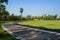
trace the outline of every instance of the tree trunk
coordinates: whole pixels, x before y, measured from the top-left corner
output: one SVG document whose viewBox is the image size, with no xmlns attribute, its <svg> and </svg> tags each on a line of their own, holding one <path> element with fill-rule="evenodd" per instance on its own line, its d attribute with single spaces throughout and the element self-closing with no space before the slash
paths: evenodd
<svg viewBox="0 0 60 40">
<path fill-rule="evenodd" d="M 21 22 L 22 20 L 22 12 L 21 14 Z"/>
</svg>

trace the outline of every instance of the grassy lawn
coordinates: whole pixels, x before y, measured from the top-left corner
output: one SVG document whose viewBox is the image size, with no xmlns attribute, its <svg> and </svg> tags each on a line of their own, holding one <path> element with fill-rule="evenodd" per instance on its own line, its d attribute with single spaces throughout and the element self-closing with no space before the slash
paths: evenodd
<svg viewBox="0 0 60 40">
<path fill-rule="evenodd" d="M 7 33 L 3 33 L 3 34 L 4 35 L 0 36 L 0 40 L 17 40 L 14 38 L 6 32 Z M 1 25 L 7 21 L 0 21 L 0 33 L 5 31 L 3 30 L 1 26 L 3 26 Z"/>
<path fill-rule="evenodd" d="M 36 20 L 32 21 L 28 21 L 20 22 L 20 24 L 27 25 L 34 26 L 37 27 L 35 26 L 39 27 L 41 26 L 44 27 L 54 29 L 60 29 L 60 20 Z"/>
<path fill-rule="evenodd" d="M 40 27 L 40 26 L 53 29 L 60 29 L 60 20 L 34 20 L 32 21 L 26 21 L 20 22 L 20 24 L 34 26 L 32 27 L 36 26 L 34 27 Z M 0 36 L 0 40 L 16 40 L 16 39 L 12 37 L 12 36 L 7 33 L 3 34 L 3 36 Z M 4 31 L 1 26 L 2 24 L 6 22 L 7 21 L 0 21 L 0 32 L 4 32 Z"/>
</svg>

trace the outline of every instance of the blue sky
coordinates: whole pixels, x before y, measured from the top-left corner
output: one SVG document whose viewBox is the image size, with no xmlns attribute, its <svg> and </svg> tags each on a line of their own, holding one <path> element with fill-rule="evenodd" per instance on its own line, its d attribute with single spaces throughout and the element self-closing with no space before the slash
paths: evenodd
<svg viewBox="0 0 60 40">
<path fill-rule="evenodd" d="M 7 7 L 6 11 L 7 9 L 11 15 L 12 14 L 14 13 L 14 15 L 20 15 L 20 11 L 19 13 L 21 7 L 24 9 L 23 16 L 29 15 L 36 16 L 40 16 L 45 14 L 49 15 L 48 14 L 52 15 L 56 14 L 60 15 L 60 0 L 9 0 L 8 5 L 6 5 L 6 9 Z"/>
</svg>

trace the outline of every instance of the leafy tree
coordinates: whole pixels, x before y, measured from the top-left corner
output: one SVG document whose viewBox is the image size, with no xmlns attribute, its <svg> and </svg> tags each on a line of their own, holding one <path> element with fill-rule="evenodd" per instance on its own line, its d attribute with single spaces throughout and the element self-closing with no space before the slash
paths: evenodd
<svg viewBox="0 0 60 40">
<path fill-rule="evenodd" d="M 57 14 L 53 17 L 56 18 L 57 18 Z"/>
<path fill-rule="evenodd" d="M 8 4 L 8 0 L 0 0 L 0 3 L 4 3 L 4 1 L 7 5 Z"/>
<path fill-rule="evenodd" d="M 5 5 L 1 3 L 5 3 L 8 4 L 8 0 L 0 0 L 0 13 L 2 9 L 3 10 L 4 9 L 5 11 Z"/>
<path fill-rule="evenodd" d="M 26 20 L 31 20 L 32 18 L 32 16 L 31 15 L 27 15 L 26 18 Z"/>
<path fill-rule="evenodd" d="M 1 3 L 0 8 L 0 13 L 4 12 L 5 10 L 5 5 L 2 5 Z"/>
<path fill-rule="evenodd" d="M 39 18 L 43 19 L 43 15 Z"/>
<path fill-rule="evenodd" d="M 39 21 L 40 20 L 40 16 L 38 16 Z"/>
<path fill-rule="evenodd" d="M 2 19 L 5 19 L 3 18 L 4 16 L 4 12 L 5 14 L 8 13 L 5 9 L 6 9 L 4 3 L 8 4 L 8 0 L 0 0 L 0 14 L 2 15 Z"/>
<path fill-rule="evenodd" d="M 36 19 L 38 19 L 38 17 L 36 16 L 33 17 Z"/>
</svg>

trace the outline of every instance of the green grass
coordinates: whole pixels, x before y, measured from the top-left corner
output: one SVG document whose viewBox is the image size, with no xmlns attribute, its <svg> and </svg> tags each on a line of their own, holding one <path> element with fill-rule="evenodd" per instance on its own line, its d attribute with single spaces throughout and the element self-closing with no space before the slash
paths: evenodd
<svg viewBox="0 0 60 40">
<path fill-rule="evenodd" d="M 20 22 L 20 24 L 33 26 L 34 27 L 35 26 L 36 27 L 40 27 L 40 26 L 52 29 L 60 29 L 60 20 L 34 20 L 32 21 L 28 21 Z"/>
<path fill-rule="evenodd" d="M 4 34 L 1 36 L 0 35 L 0 40 L 17 40 L 9 34 L 7 33 L 6 33 Z M 8 21 L 0 21 L 0 33 L 5 31 L 3 29 L 2 27 L 2 23 L 3 24 Z"/>
<path fill-rule="evenodd" d="M 0 21 L 0 32 L 1 32 L 5 31 L 2 29 L 2 24 L 6 22 L 4 21 Z"/>
<path fill-rule="evenodd" d="M 32 21 L 26 21 L 20 22 L 20 24 L 34 26 L 32 27 L 36 26 L 35 27 L 37 26 L 38 27 L 42 26 L 43 27 L 54 29 L 60 29 L 60 20 L 42 20 L 34 21 L 36 20 Z M 16 39 L 12 37 L 12 36 L 7 33 L 4 34 L 4 35 L 0 37 L 0 40 L 16 40 Z M 0 21 L 0 32 L 4 32 L 4 30 L 2 28 L 2 24 L 8 21 Z"/>
</svg>

